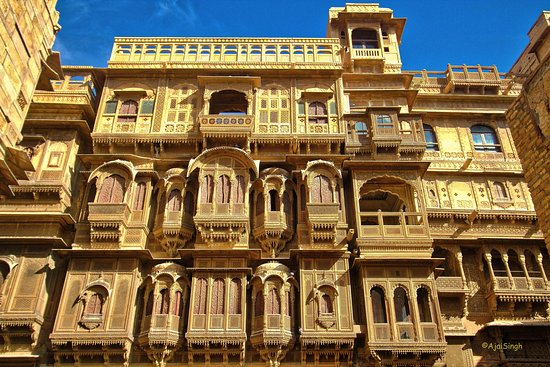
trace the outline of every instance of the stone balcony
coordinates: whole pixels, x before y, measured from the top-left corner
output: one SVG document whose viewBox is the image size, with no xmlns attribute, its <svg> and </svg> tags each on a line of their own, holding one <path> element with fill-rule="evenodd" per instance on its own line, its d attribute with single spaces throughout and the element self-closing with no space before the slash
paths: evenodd
<svg viewBox="0 0 550 367">
<path fill-rule="evenodd" d="M 92 246 L 97 245 L 101 243 L 109 247 L 115 246 L 116 247 L 120 246 L 129 222 L 131 211 L 126 203 L 114 204 L 116 203 L 88 203 L 88 220 L 90 224 L 90 239 Z"/>
<path fill-rule="evenodd" d="M 470 291 L 469 290 L 460 276 L 438 276 L 436 279 L 437 290 L 439 294 L 446 294 L 451 295 L 455 294 L 458 295 L 462 295 Z"/>
<path fill-rule="evenodd" d="M 365 221 L 369 224 L 362 224 L 360 228 L 359 237 L 371 239 L 398 239 L 421 238 L 427 238 L 429 234 L 428 226 L 421 212 L 386 212 L 378 211 L 376 212 L 360 212 L 362 222 Z"/>
<path fill-rule="evenodd" d="M 145 345 L 154 345 L 158 344 L 173 347 L 181 344 L 183 337 L 183 333 L 180 329 L 180 316 L 169 314 L 155 314 L 146 316 L 144 322 L 145 328 L 138 338 L 140 344 Z"/>
<path fill-rule="evenodd" d="M 531 318 L 537 315 L 541 316 L 548 313 L 548 304 L 550 301 L 550 285 L 541 277 L 533 277 L 515 276 L 511 277 L 503 276 L 494 276 L 487 294 L 487 300 L 490 308 L 495 318 L 502 318 L 506 319 L 511 317 L 520 319 Z"/>
<path fill-rule="evenodd" d="M 239 68 L 305 69 L 322 67 L 326 69 L 341 69 L 340 45 L 338 39 L 315 38 L 188 38 L 116 38 L 109 63 L 109 68 L 123 67 L 128 68 L 141 68 L 144 64 L 149 68 L 210 68 L 239 69 Z"/>
<path fill-rule="evenodd" d="M 337 236 L 337 228 L 340 220 L 339 207 L 339 203 L 307 203 L 307 220 L 309 228 L 311 243 L 335 243 Z"/>
<path fill-rule="evenodd" d="M 378 60 L 379 59 L 383 59 L 382 50 L 378 48 L 371 49 L 353 48 L 352 51 L 352 58 L 356 60 L 367 59 L 374 59 Z"/>
</svg>

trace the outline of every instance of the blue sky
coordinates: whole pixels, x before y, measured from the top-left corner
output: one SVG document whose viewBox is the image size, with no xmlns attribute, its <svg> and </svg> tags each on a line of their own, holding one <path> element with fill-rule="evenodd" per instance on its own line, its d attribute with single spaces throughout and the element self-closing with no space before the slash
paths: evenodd
<svg viewBox="0 0 550 367">
<path fill-rule="evenodd" d="M 60 23 L 62 27 L 53 48 L 61 52 L 62 63 L 66 65 L 88 65 L 100 67 L 106 66 L 115 36 L 154 37 L 325 37 L 329 7 L 345 5 L 345 1 L 327 0 L 58 0 L 57 7 L 61 14 Z M 401 53 L 404 70 L 444 70 L 447 64 L 490 65 L 495 64 L 501 72 L 507 71 L 528 43 L 527 32 L 543 10 L 550 10 L 550 3 L 546 0 L 388 0 L 379 2 L 381 6 L 392 8 L 395 16 L 408 18 L 401 44 Z"/>
</svg>

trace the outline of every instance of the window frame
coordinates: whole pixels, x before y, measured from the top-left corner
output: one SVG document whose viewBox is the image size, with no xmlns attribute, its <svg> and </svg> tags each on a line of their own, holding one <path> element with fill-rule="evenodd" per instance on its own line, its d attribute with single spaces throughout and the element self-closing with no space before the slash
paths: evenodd
<svg viewBox="0 0 550 367">
<path fill-rule="evenodd" d="M 307 106 L 307 118 L 308 124 L 319 125 L 328 125 L 329 119 L 329 112 L 326 104 L 320 101 L 316 100 L 308 103 Z M 319 108 L 322 108 L 324 110 L 324 114 L 319 114 Z M 311 113 L 312 107 L 314 114 Z"/>
<path fill-rule="evenodd" d="M 430 125 L 425 123 L 422 125 L 424 133 L 424 137 L 426 144 L 426 150 L 429 151 L 439 151 L 439 146 L 438 142 L 437 135 L 434 128 Z M 428 135 L 429 135 L 433 136 L 431 140 L 428 139 Z"/>
<path fill-rule="evenodd" d="M 484 152 L 497 153 L 502 152 L 500 141 L 497 134 L 496 130 L 489 126 L 481 124 L 475 124 L 470 127 L 470 133 L 474 149 L 477 152 Z M 487 136 L 491 136 L 494 143 L 487 142 Z M 476 143 L 476 137 L 480 137 L 481 143 Z M 476 130 L 481 130 L 479 131 L 473 131 Z"/>
</svg>

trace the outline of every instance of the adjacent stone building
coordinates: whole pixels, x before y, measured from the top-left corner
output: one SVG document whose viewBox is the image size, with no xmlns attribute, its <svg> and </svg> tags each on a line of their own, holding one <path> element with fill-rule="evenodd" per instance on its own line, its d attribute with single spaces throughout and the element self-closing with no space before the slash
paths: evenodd
<svg viewBox="0 0 550 367">
<path fill-rule="evenodd" d="M 15 196 L 0 200 L 0 364 L 18 366 L 483 366 L 499 364 L 535 366 L 550 364 L 550 282 L 550 260 L 505 115 L 522 88 L 493 67 L 448 65 L 443 71 L 403 71 L 399 49 L 405 21 L 377 4 L 348 4 L 330 9 L 327 38 L 116 38 L 107 68 L 63 67 L 63 78 L 51 78 L 49 90 L 38 88 L 31 101 L 19 148 L 26 150 L 35 170 L 10 188 Z"/>
<path fill-rule="evenodd" d="M 547 246 L 550 250 L 550 90 L 550 12 L 546 11 L 542 13 L 529 32 L 530 42 L 522 54 L 510 70 L 509 75 L 523 82 L 523 92 L 510 108 L 506 115 L 512 131 L 518 152 L 525 170 L 525 177 L 532 193 L 536 211 L 539 218 Z"/>
</svg>

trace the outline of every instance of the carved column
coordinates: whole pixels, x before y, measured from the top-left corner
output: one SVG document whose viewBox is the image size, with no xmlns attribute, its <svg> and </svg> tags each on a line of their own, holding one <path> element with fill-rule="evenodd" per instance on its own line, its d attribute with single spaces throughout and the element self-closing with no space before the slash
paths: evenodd
<svg viewBox="0 0 550 367">
<path fill-rule="evenodd" d="M 498 287 L 498 283 L 494 274 L 494 270 L 492 266 L 491 259 L 492 261 L 492 255 L 489 253 L 484 253 L 483 255 L 487 263 L 489 270 L 490 275 L 493 285 L 493 289 L 497 289 Z"/>
<path fill-rule="evenodd" d="M 529 290 L 533 290 L 533 284 L 527 268 L 526 266 L 526 262 L 525 255 L 521 254 L 523 255 L 519 255 L 519 260 L 523 270 L 528 283 L 528 288 Z"/>
<path fill-rule="evenodd" d="M 536 259 L 541 272 L 541 274 L 545 283 L 547 290 L 548 288 L 548 280 L 547 275 L 545 272 L 543 264 L 543 257 L 541 253 L 539 252 Z"/>
<path fill-rule="evenodd" d="M 508 260 L 508 256 L 509 255 L 505 254 L 503 256 L 502 254 L 502 259 L 505 266 L 506 272 L 509 280 L 510 286 L 511 284 L 511 289 L 516 289 L 514 280 L 509 267 Z"/>
<path fill-rule="evenodd" d="M 393 291 L 395 291 L 395 289 L 392 290 L 392 295 L 388 294 L 387 297 L 389 308 L 389 321 L 391 325 L 391 328 L 393 336 L 392 341 L 399 341 L 399 334 L 397 326 L 397 325 L 394 302 Z"/>
<path fill-rule="evenodd" d="M 413 327 L 415 334 L 415 338 L 413 339 L 417 342 L 423 340 L 423 335 L 421 334 L 420 327 L 420 320 L 419 313 L 417 305 L 418 305 L 417 300 L 417 295 L 416 288 L 410 290 L 410 304 Z"/>
</svg>

